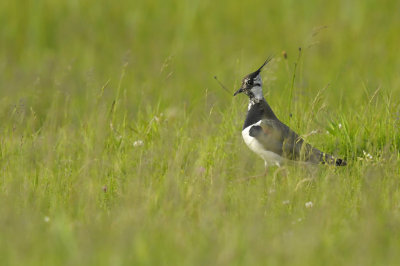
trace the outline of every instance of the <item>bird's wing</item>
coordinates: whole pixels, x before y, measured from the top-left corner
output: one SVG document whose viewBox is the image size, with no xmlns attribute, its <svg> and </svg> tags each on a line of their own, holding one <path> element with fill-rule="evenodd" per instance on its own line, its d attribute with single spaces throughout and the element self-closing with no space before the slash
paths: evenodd
<svg viewBox="0 0 400 266">
<path fill-rule="evenodd" d="M 324 153 L 307 143 L 296 133 L 287 126 L 278 120 L 265 119 L 261 121 L 260 125 L 250 128 L 249 135 L 257 139 L 262 144 L 265 149 L 273 152 L 287 159 L 299 161 L 303 161 L 315 163 L 324 163 L 335 164 L 335 160 L 331 155 Z"/>
</svg>

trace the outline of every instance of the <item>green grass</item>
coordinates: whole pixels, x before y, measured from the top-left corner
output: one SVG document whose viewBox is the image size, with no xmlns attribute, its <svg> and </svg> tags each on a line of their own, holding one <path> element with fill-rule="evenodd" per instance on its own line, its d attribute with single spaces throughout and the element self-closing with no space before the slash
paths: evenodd
<svg viewBox="0 0 400 266">
<path fill-rule="evenodd" d="M 0 1 L 0 177 L 0 265 L 398 265 L 400 261 L 400 60 L 398 54 L 400 19 L 398 1 L 249 1 L 240 3 L 231 1 L 61 1 L 41 0 Z M 231 97 L 243 76 L 254 70 L 272 53 L 276 56 L 263 73 L 266 98 L 280 119 L 302 135 L 316 147 L 347 159 L 346 168 L 289 166 L 282 170 L 272 168 L 268 177 L 248 178 L 263 172 L 263 162 L 245 146 L 240 133 L 247 106 L 247 99 L 243 96 Z M 233 93 L 229 94 L 221 89 L 214 75 Z M 288 58 L 284 59 L 281 52 L 286 50 Z M 298 47 L 303 53 L 298 61 Z M 133 145 L 141 139 L 144 145 Z M 292 83 L 296 63 L 296 77 Z"/>
</svg>

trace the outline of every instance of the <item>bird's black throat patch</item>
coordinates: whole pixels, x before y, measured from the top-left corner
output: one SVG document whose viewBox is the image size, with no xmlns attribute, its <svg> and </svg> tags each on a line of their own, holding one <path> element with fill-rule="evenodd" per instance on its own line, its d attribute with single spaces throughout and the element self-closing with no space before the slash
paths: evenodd
<svg viewBox="0 0 400 266">
<path fill-rule="evenodd" d="M 255 102 L 251 105 L 249 110 L 248 110 L 246 118 L 243 126 L 243 130 L 249 126 L 254 124 L 263 119 L 277 119 L 275 115 L 265 99 L 261 99 L 259 102 Z"/>
</svg>

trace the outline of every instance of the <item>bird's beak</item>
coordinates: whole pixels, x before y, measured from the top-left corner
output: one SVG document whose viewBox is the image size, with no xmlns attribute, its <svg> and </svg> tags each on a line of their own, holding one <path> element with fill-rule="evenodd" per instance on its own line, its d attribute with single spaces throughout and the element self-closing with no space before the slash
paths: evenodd
<svg viewBox="0 0 400 266">
<path fill-rule="evenodd" d="M 241 87 L 240 89 L 235 92 L 233 96 L 235 96 L 240 93 L 244 92 L 243 88 Z"/>
</svg>

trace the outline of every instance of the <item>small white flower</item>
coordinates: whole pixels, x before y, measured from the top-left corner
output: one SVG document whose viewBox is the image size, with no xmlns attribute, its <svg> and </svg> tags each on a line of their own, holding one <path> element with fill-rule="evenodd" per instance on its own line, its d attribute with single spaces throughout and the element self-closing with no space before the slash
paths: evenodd
<svg viewBox="0 0 400 266">
<path fill-rule="evenodd" d="M 287 205 L 291 202 L 289 200 L 285 200 L 283 201 L 282 202 L 283 205 Z"/>
<path fill-rule="evenodd" d="M 366 152 L 363 150 L 363 154 L 365 158 L 366 157 L 368 159 L 373 159 L 372 155 L 371 154 Z"/>
<path fill-rule="evenodd" d="M 340 122 L 338 125 L 339 129 L 341 129 L 342 128 L 342 124 Z"/>
<path fill-rule="evenodd" d="M 133 145 L 135 147 L 139 147 L 144 145 L 144 142 L 142 140 L 138 140 L 134 142 Z"/>
<path fill-rule="evenodd" d="M 44 217 L 44 222 L 48 223 L 50 220 L 51 219 L 47 216 Z"/>
<path fill-rule="evenodd" d="M 325 131 L 327 132 L 325 133 L 329 135 L 330 134 L 329 131 Z"/>
<path fill-rule="evenodd" d="M 302 218 L 298 218 L 297 221 L 297 222 L 301 222 L 302 220 Z"/>
<path fill-rule="evenodd" d="M 309 201 L 310 202 L 306 202 L 305 205 L 306 208 L 312 208 L 313 206 L 313 202 Z"/>
</svg>

